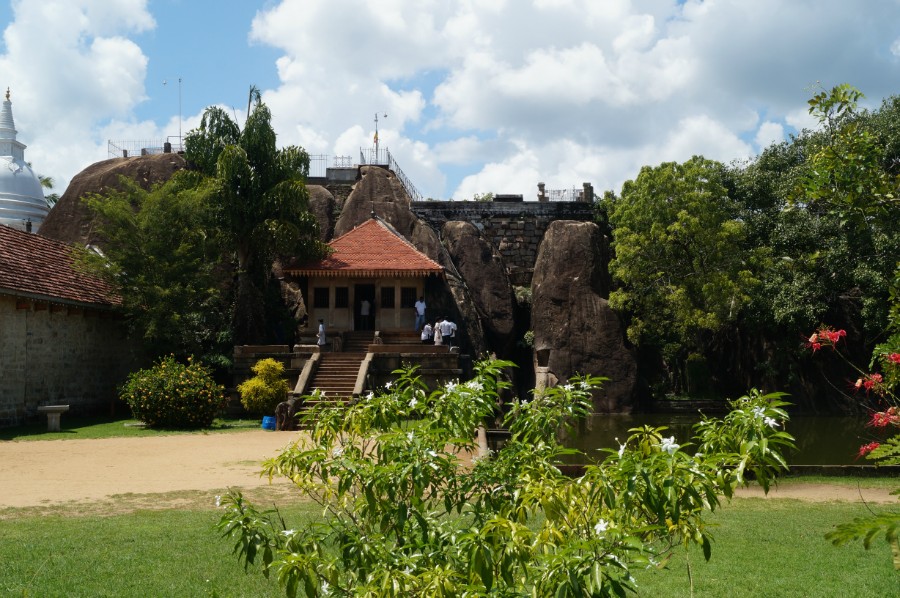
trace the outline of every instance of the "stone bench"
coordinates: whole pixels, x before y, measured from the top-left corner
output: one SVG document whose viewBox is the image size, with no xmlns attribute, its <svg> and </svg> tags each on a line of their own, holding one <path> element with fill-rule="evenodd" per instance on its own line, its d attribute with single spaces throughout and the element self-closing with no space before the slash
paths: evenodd
<svg viewBox="0 0 900 598">
<path fill-rule="evenodd" d="M 38 412 L 47 414 L 48 432 L 60 432 L 60 420 L 61 414 L 69 410 L 70 405 L 49 405 L 45 406 L 40 406 L 37 408 Z"/>
</svg>

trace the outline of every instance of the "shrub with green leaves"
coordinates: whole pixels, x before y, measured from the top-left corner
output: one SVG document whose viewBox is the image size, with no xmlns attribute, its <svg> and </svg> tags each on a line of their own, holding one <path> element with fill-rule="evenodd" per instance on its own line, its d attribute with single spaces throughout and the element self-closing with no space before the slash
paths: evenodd
<svg viewBox="0 0 900 598">
<path fill-rule="evenodd" d="M 601 377 L 576 377 L 557 387 L 536 391 L 530 400 L 516 401 L 504 420 L 511 436 L 502 449 L 486 458 L 477 458 L 476 428 L 494 415 L 499 391 L 509 385 L 501 377 L 509 362 L 488 361 L 477 364 L 475 378 L 465 383 L 451 382 L 429 394 L 415 368 L 397 371 L 397 381 L 349 406 L 317 406 L 304 418 L 310 432 L 263 466 L 266 474 L 290 479 L 304 497 L 315 501 L 324 509 L 321 519 L 292 528 L 278 511 L 259 511 L 236 490 L 221 498 L 225 511 L 218 527 L 235 542 L 234 550 L 246 565 L 260 561 L 265 575 L 275 574 L 289 596 L 620 596 L 635 588 L 632 568 L 663 565 L 678 545 L 700 545 L 708 559 L 712 546 L 703 515 L 716 508 L 722 495 L 730 496 L 749 470 L 766 487 L 785 463 L 778 452 L 793 445 L 783 426 L 787 417 L 777 396 L 753 393 L 734 403 L 734 411 L 723 420 L 708 420 L 698 428 L 701 452 L 686 451 L 687 441 L 664 435 L 665 428 L 639 428 L 616 450 L 608 450 L 601 464 L 587 466 L 582 478 L 565 477 L 558 466 L 563 455 L 577 453 L 560 445 L 560 432 L 586 414 Z"/>
<path fill-rule="evenodd" d="M 120 397 L 129 404 L 134 416 L 150 427 L 169 428 L 200 428 L 209 426 L 218 412 L 224 407 L 227 401 L 223 387 L 215 383 L 207 369 L 189 357 L 186 364 L 180 363 L 172 355 L 162 358 L 150 368 L 131 373 L 120 391 Z"/>
<path fill-rule="evenodd" d="M 255 376 L 238 385 L 237 389 L 241 396 L 241 401 L 243 405 L 249 412 L 257 414 L 272 414 L 279 403 L 285 400 L 290 389 L 288 382 L 283 378 L 284 370 L 284 364 L 272 358 L 267 358 L 259 361 L 251 368 Z"/>
</svg>

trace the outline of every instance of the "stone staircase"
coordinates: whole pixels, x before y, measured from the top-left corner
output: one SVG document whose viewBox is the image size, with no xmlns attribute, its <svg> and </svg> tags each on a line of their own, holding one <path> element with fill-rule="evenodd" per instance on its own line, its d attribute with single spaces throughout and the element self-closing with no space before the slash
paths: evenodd
<svg viewBox="0 0 900 598">
<path fill-rule="evenodd" d="M 318 366 L 307 387 L 306 394 L 311 394 L 316 389 L 325 392 L 325 399 L 331 401 L 335 400 L 348 401 L 352 396 L 360 367 L 365 356 L 363 352 L 344 352 L 342 353 L 324 353 L 320 355 Z"/>
<path fill-rule="evenodd" d="M 366 353 L 369 345 L 373 342 L 374 335 L 374 331 L 348 331 L 343 334 L 343 353 Z"/>
<path fill-rule="evenodd" d="M 347 402 L 352 397 L 359 371 L 374 338 L 374 331 L 349 331 L 343 333 L 342 352 L 320 353 L 317 367 L 304 391 L 304 395 L 311 395 L 317 388 L 325 393 L 324 402 Z M 380 333 L 383 344 L 403 346 L 417 345 L 421 343 L 419 334 L 412 331 L 392 331 Z M 312 402 L 307 400 L 305 407 L 311 406 Z"/>
</svg>

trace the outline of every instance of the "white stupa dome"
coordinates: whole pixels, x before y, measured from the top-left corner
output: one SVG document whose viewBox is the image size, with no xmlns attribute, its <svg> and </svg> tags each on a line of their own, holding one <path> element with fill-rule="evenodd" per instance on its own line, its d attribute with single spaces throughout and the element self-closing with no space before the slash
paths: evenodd
<svg viewBox="0 0 900 598">
<path fill-rule="evenodd" d="M 25 231 L 30 220 L 31 231 L 36 232 L 48 214 L 49 208 L 44 197 L 42 187 L 38 178 L 24 159 L 25 145 L 16 140 L 16 132 L 12 113 L 9 89 L 0 110 L 0 223 Z"/>
</svg>

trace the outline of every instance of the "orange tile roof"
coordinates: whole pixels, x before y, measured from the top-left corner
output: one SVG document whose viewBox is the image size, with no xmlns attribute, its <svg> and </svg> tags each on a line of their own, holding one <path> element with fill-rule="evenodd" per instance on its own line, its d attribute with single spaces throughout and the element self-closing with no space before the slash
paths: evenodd
<svg viewBox="0 0 900 598">
<path fill-rule="evenodd" d="M 420 252 L 382 220 L 373 218 L 328 243 L 333 250 L 331 255 L 319 261 L 284 268 L 288 273 L 299 276 L 342 277 L 416 277 L 443 273 L 443 267 Z"/>
<path fill-rule="evenodd" d="M 99 307 L 108 307 L 119 304 L 120 300 L 106 283 L 94 276 L 79 271 L 75 266 L 74 247 L 36 234 L 24 232 L 5 225 L 0 225 L 0 293 L 4 294 L 54 302 L 84 304 Z"/>
</svg>

